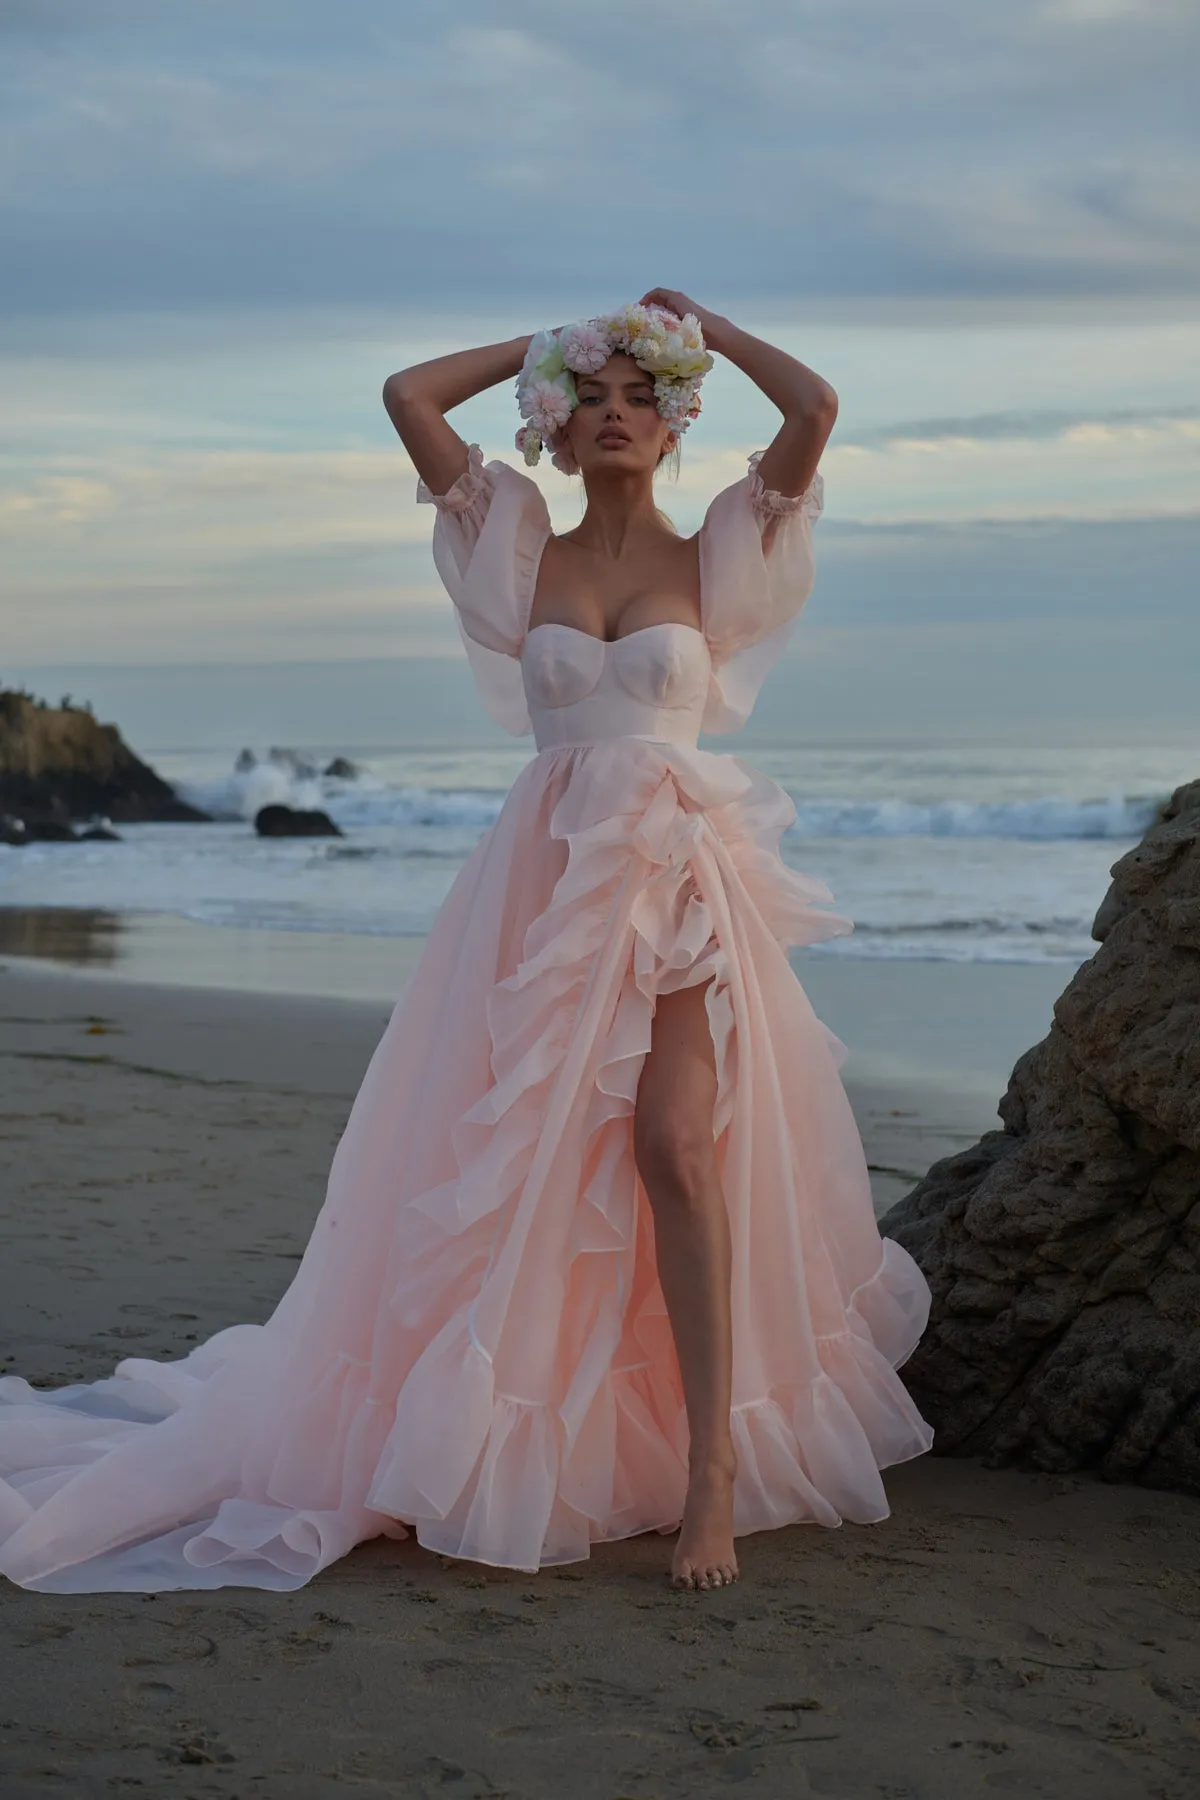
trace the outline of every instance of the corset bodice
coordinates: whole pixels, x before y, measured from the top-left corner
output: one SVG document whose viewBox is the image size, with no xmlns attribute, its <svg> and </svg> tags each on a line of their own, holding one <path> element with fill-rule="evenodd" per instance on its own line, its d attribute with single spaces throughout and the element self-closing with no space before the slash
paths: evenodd
<svg viewBox="0 0 1200 1800">
<path fill-rule="evenodd" d="M 538 750 L 563 744 L 592 743 L 627 736 L 696 747 L 707 696 L 711 669 L 709 646 L 702 631 L 678 622 L 661 622 L 609 642 L 566 624 L 546 623 L 527 631 L 521 655 L 525 692 Z"/>
</svg>

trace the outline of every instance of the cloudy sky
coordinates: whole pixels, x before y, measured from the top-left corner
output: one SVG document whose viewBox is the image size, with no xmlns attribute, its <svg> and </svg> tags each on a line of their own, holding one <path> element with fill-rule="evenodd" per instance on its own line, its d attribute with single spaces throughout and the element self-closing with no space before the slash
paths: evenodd
<svg viewBox="0 0 1200 1800">
<path fill-rule="evenodd" d="M 842 410 L 822 464 L 828 490 L 818 583 L 793 649 L 791 699 L 816 731 L 1187 734 L 1200 654 L 1195 574 L 1200 546 L 1200 150 L 1194 118 L 1200 15 L 1192 0 L 1018 0 L 986 9 L 953 1 L 660 0 L 656 5 L 325 0 L 0 0 L 0 559 L 0 656 L 5 674 L 86 679 L 102 707 L 154 686 L 220 704 L 220 665 L 337 664 L 342 693 L 384 664 L 415 693 L 460 691 L 458 644 L 428 558 L 429 515 L 378 399 L 387 372 L 443 348 L 506 337 L 670 285 L 784 345 L 834 382 Z M 666 506 L 684 530 L 775 428 L 772 408 L 727 364 L 713 372 Z M 461 409 L 458 428 L 512 461 L 513 399 L 507 385 Z M 578 494 L 550 469 L 545 484 L 560 526 L 578 517 Z"/>
</svg>

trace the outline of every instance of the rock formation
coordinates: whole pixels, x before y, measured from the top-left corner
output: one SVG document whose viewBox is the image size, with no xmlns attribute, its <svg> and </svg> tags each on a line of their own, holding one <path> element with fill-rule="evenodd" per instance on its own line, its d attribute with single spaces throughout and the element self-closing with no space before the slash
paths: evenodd
<svg viewBox="0 0 1200 1800">
<path fill-rule="evenodd" d="M 914 1254 L 934 1291 L 929 1328 L 903 1376 L 935 1430 L 934 1451 L 1047 1470 L 1093 1469 L 1106 1478 L 1200 1494 L 1200 780 L 1178 788 L 1140 843 L 1112 867 L 1112 884 L 1091 928 L 1100 946 L 1057 999 L 1049 1035 L 1019 1058 L 998 1111 L 1004 1125 L 964 1152 L 942 1160 L 880 1220 L 880 1229 Z"/>
<path fill-rule="evenodd" d="M 100 724 L 89 709 L 68 704 L 54 708 L 26 693 L 0 690 L 0 810 L 32 824 L 86 820 L 98 814 L 117 822 L 204 821 L 209 815 L 181 801 L 172 788 L 126 746 L 115 726 Z"/>
<path fill-rule="evenodd" d="M 268 837 L 340 837 L 344 835 L 334 821 L 322 810 L 295 809 L 275 802 L 260 808 L 254 818 L 255 829 L 258 835 Z"/>
<path fill-rule="evenodd" d="M 97 823 L 80 830 L 59 818 L 32 818 L 28 820 L 11 814 L 0 813 L 0 843 L 18 847 L 34 842 L 122 841 L 119 836 L 105 824 Z"/>
</svg>

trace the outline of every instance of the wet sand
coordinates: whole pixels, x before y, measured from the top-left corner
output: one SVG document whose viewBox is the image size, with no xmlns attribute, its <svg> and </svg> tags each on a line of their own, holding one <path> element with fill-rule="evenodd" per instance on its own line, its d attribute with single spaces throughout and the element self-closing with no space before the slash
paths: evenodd
<svg viewBox="0 0 1200 1800">
<path fill-rule="evenodd" d="M 1081 1478 L 1019 1474 L 928 1456 L 886 1473 L 893 1515 L 879 1526 L 799 1527 L 739 1541 L 746 1581 L 730 1592 L 676 1596 L 662 1582 L 670 1545 L 654 1536 L 600 1549 L 588 1564 L 534 1577 L 447 1563 L 410 1542 L 366 1544 L 292 1596 L 229 1588 L 205 1595 L 46 1597 L 0 1583 L 0 1793 L 5 1798 L 131 1794 L 315 1800 L 343 1792 L 549 1800 L 652 1800 L 709 1794 L 946 1800 L 985 1795 L 1191 1800 L 1197 1751 L 1200 1503 Z M 99 1377 L 124 1355 L 176 1356 L 226 1324 L 264 1318 L 290 1280 L 318 1208 L 332 1151 L 391 1003 L 148 983 L 58 970 L 11 954 L 0 961 L 0 1184 L 5 1250 L 0 1270 L 0 1366 L 44 1384 Z M 817 1011 L 856 1047 L 845 1072 L 882 1210 L 934 1161 L 996 1122 L 987 1071 L 1012 1062 L 1008 1038 L 1042 1013 L 1041 988 L 927 964 L 871 983 L 829 965 L 805 972 Z M 1047 992 L 1058 992 L 1070 971 L 1049 972 Z M 951 1058 L 957 1034 L 975 1053 Z"/>
</svg>

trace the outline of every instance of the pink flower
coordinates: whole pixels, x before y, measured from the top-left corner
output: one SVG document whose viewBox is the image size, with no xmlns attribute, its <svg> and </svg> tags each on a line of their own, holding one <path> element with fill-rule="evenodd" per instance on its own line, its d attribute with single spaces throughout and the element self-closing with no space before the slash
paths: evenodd
<svg viewBox="0 0 1200 1800">
<path fill-rule="evenodd" d="M 560 345 L 566 367 L 578 374 L 594 373 L 604 366 L 613 351 L 606 333 L 590 322 L 585 321 L 569 327 L 561 334 Z"/>
<path fill-rule="evenodd" d="M 525 414 L 530 423 L 538 429 L 543 438 L 548 438 L 568 422 L 572 409 L 571 399 L 557 383 L 542 379 L 538 379 L 528 384 L 522 397 Z"/>
</svg>

